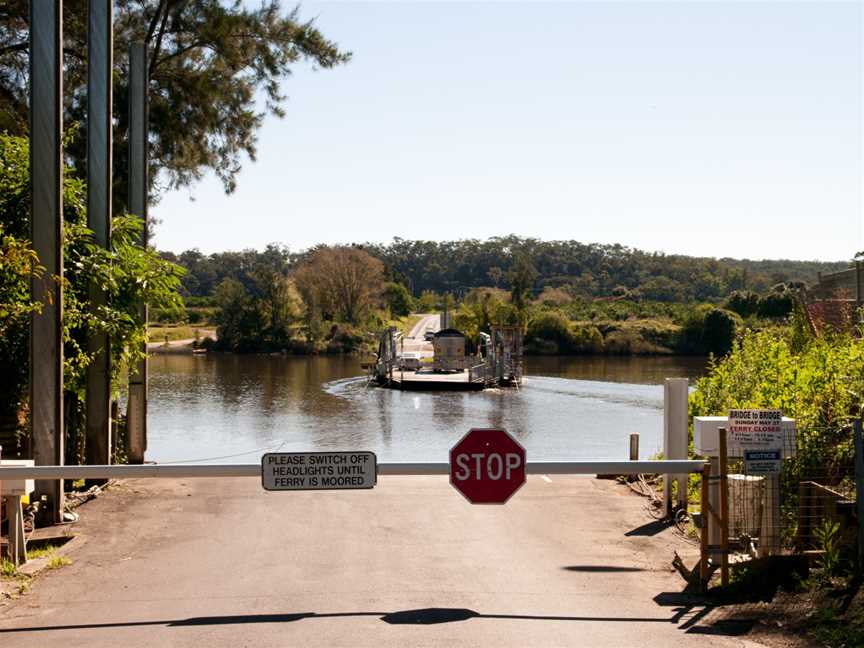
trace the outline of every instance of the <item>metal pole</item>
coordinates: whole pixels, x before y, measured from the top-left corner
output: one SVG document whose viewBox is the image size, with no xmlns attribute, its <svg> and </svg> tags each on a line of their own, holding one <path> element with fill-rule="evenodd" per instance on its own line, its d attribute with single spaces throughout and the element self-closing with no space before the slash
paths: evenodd
<svg viewBox="0 0 864 648">
<path fill-rule="evenodd" d="M 859 574 L 864 573 L 864 434 L 862 421 L 859 417 L 854 423 L 855 449 L 855 464 L 856 486 L 858 529 L 857 540 L 858 538 L 858 570 Z"/>
<path fill-rule="evenodd" d="M 27 563 L 26 537 L 24 532 L 23 519 L 22 504 L 20 495 L 8 495 L 6 503 L 6 513 L 8 528 L 9 553 L 13 563 L 16 567 Z"/>
<path fill-rule="evenodd" d="M 0 466 L 0 480 L 48 479 L 177 478 L 247 477 L 261 477 L 261 463 L 243 464 L 132 464 L 63 466 Z M 526 473 L 534 475 L 565 474 L 593 475 L 597 474 L 662 473 L 668 469 L 680 473 L 697 473 L 703 470 L 706 462 L 697 460 L 681 461 L 594 461 L 526 462 Z M 449 462 L 385 462 L 377 464 L 378 474 L 411 476 L 424 475 L 448 475 L 450 470 Z"/>
<path fill-rule="evenodd" d="M 112 0 L 90 0 L 88 11 L 88 51 L 87 200 L 88 227 L 92 230 L 96 245 L 106 250 L 110 248 L 112 205 L 112 78 L 113 54 Z M 87 464 L 110 464 L 112 460 L 111 425 L 111 372 L 110 339 L 106 334 L 89 337 L 87 346 L 94 359 L 87 369 L 86 400 L 86 435 L 85 456 Z M 89 292 L 91 313 L 98 317 L 99 310 L 106 302 L 106 296 L 101 286 L 91 282 Z"/>
<path fill-rule="evenodd" d="M 62 304 L 62 284 L 63 266 L 62 240 L 63 224 L 62 186 L 63 182 L 62 129 L 62 0 L 31 0 L 30 7 L 30 174 L 32 192 L 31 234 L 33 247 L 44 270 L 44 276 L 30 281 L 33 300 L 42 304 L 42 310 L 32 316 L 30 331 L 30 395 L 32 448 L 35 463 L 43 465 L 62 464 L 64 460 Z M 35 483 L 35 496 L 38 501 L 45 497 L 46 505 L 39 510 L 42 522 L 61 522 L 64 505 L 62 481 L 40 481 Z"/>
<path fill-rule="evenodd" d="M 701 522 L 700 537 L 700 582 L 702 590 L 707 590 L 710 576 L 709 555 L 708 547 L 709 543 L 709 529 L 711 528 L 709 498 L 709 485 L 711 473 L 711 467 L 709 463 L 703 467 L 701 479 L 700 518 Z"/>
<path fill-rule="evenodd" d="M 727 433 L 726 428 L 719 428 L 720 489 L 721 541 L 721 585 L 725 588 L 729 583 L 729 542 L 728 538 L 729 524 L 728 479 Z"/>
<path fill-rule="evenodd" d="M 143 220 L 143 228 L 140 242 L 142 246 L 147 246 L 148 168 L 148 124 L 147 107 L 148 97 L 147 53 L 145 44 L 139 42 L 130 44 L 129 116 L 129 211 Z M 132 463 L 143 463 L 147 444 L 147 361 L 145 356 L 130 373 L 127 415 L 127 446 L 128 460 Z M 147 305 L 142 303 L 139 308 L 139 320 L 147 325 Z M 146 355 L 146 342 L 142 350 Z"/>
</svg>

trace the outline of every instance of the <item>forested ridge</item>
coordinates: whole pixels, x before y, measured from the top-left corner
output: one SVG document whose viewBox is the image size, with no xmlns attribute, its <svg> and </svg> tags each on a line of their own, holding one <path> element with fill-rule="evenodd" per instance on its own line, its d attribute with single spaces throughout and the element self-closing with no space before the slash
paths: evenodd
<svg viewBox="0 0 864 648">
<path fill-rule="evenodd" d="M 815 282 L 819 272 L 834 272 L 848 267 L 848 261 L 824 262 L 817 261 L 721 259 L 649 252 L 616 244 L 583 243 L 578 241 L 544 241 L 508 235 L 485 240 L 415 241 L 396 238 L 389 244 L 355 244 L 383 262 L 389 279 L 405 285 L 417 297 L 425 291 L 450 292 L 458 297 L 477 287 L 508 288 L 516 260 L 527 258 L 535 270 L 530 291 L 537 296 L 546 288 L 564 288 L 576 295 L 588 297 L 622 296 L 667 302 L 720 301 L 735 290 L 766 291 L 780 282 Z M 238 277 L 259 264 L 287 273 L 315 250 L 292 252 L 282 246 L 272 245 L 260 252 L 253 250 L 223 252 L 205 255 L 194 249 L 178 254 L 163 251 L 162 255 L 187 269 L 183 282 L 185 294 L 191 297 L 209 297 L 224 279 Z"/>
</svg>

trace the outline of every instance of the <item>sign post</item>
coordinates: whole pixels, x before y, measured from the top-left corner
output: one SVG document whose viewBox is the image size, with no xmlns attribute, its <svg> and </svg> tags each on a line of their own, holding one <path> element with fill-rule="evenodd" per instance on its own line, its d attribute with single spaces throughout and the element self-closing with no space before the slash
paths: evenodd
<svg viewBox="0 0 864 648">
<path fill-rule="evenodd" d="M 765 484 L 759 546 L 759 556 L 763 557 L 780 551 L 780 485 L 779 474 L 782 467 L 782 459 L 787 451 L 785 435 L 782 425 L 782 411 L 778 409 L 741 409 L 729 411 L 729 422 L 731 454 L 744 457 L 747 473 L 763 475 Z"/>
<path fill-rule="evenodd" d="M 372 489 L 377 484 L 377 462 L 375 453 L 363 451 L 355 452 L 312 452 L 290 453 L 267 453 L 262 456 L 262 485 L 265 490 L 323 490 Z"/>
<path fill-rule="evenodd" d="M 504 504 L 525 483 L 526 451 L 516 440 L 503 429 L 476 429 L 472 429 L 450 450 L 450 482 L 471 504 Z"/>
</svg>

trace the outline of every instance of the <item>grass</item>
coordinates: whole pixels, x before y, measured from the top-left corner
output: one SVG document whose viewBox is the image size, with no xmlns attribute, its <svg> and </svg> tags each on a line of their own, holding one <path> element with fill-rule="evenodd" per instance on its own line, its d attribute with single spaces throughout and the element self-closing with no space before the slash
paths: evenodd
<svg viewBox="0 0 864 648">
<path fill-rule="evenodd" d="M 27 555 L 29 560 L 46 557 L 52 555 L 59 547 L 52 545 L 47 545 L 45 546 L 32 549 L 27 551 Z"/>
<path fill-rule="evenodd" d="M 17 573 L 17 569 L 14 563 L 10 561 L 4 559 L 0 565 L 0 575 L 6 578 L 11 578 L 15 577 Z"/>
<path fill-rule="evenodd" d="M 57 569 L 72 564 L 72 560 L 64 556 L 54 556 L 48 561 L 47 568 L 52 570 Z"/>
<path fill-rule="evenodd" d="M 200 338 L 206 337 L 209 329 L 197 326 L 180 325 L 174 326 L 154 326 L 152 325 L 148 327 L 148 337 L 150 342 L 164 343 L 167 337 L 168 341 L 173 341 L 185 339 L 194 339 L 197 333 Z"/>
</svg>

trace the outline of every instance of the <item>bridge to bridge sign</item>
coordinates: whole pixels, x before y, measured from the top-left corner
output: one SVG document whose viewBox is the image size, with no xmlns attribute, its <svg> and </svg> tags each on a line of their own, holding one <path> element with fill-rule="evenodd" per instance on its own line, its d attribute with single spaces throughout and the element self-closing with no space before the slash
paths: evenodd
<svg viewBox="0 0 864 648">
<path fill-rule="evenodd" d="M 525 449 L 503 429 L 472 429 L 458 442 L 454 445 L 450 452 L 450 483 L 469 501 L 474 504 L 503 504 L 526 482 L 526 458 Z"/>
</svg>

